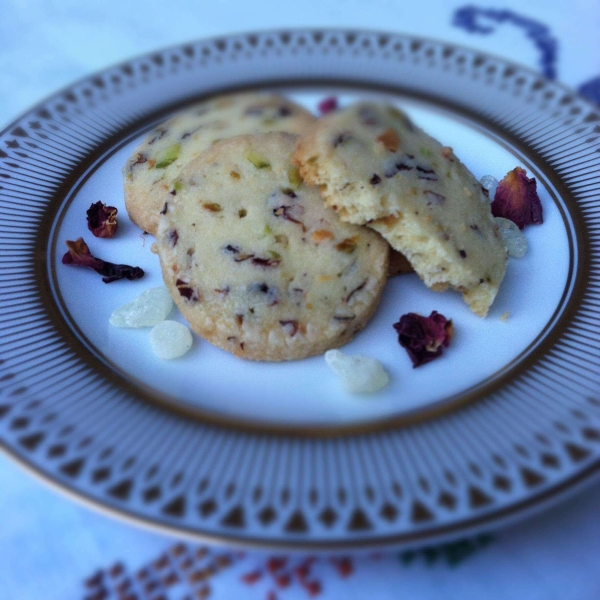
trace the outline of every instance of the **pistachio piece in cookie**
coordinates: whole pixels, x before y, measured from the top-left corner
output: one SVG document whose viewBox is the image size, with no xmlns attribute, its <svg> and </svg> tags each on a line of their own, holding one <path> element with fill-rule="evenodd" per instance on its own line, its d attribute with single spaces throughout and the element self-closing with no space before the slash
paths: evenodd
<svg viewBox="0 0 600 600">
<path fill-rule="evenodd" d="M 387 277 L 389 245 L 371 229 L 342 222 L 333 210 L 325 206 L 317 190 L 303 183 L 290 159 L 298 136 L 282 133 L 265 133 L 236 137 L 217 143 L 186 167 L 179 177 L 180 190 L 160 216 L 157 244 L 164 280 L 181 312 L 195 332 L 210 342 L 243 358 L 273 361 L 300 359 L 343 345 L 364 327 L 376 309 Z"/>
<path fill-rule="evenodd" d="M 367 225 L 381 234 L 395 250 L 402 253 L 428 287 L 441 291 L 450 288 L 460 291 L 472 311 L 484 317 L 494 300 L 505 273 L 507 256 L 487 199 L 479 183 L 449 147 L 443 145 L 412 123 L 408 116 L 393 106 L 373 103 L 359 103 L 330 113 L 318 120 L 298 142 L 293 159 L 303 179 L 310 184 L 318 187 L 326 203 L 346 222 Z"/>
</svg>

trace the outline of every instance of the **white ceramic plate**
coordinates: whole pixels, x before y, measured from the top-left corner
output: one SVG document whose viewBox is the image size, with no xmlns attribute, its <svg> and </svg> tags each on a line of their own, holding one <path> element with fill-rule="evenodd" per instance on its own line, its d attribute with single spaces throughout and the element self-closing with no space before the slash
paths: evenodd
<svg viewBox="0 0 600 600">
<path fill-rule="evenodd" d="M 598 429 L 598 326 L 593 314 L 599 280 L 594 278 L 597 222 L 597 114 L 589 104 L 528 70 L 448 44 L 387 34 L 299 31 L 238 36 L 170 49 L 125 63 L 72 86 L 34 109 L 0 135 L 0 246 L 3 254 L 0 281 L 0 438 L 9 451 L 60 485 L 93 502 L 148 523 L 195 536 L 280 547 L 347 548 L 420 543 L 495 524 L 539 506 L 597 470 L 600 433 Z M 498 298 L 485 321 L 472 314 L 457 294 L 429 292 L 414 274 L 390 279 L 376 317 L 344 350 L 379 358 L 391 376 L 391 385 L 375 396 L 359 397 L 343 393 L 321 357 L 281 364 L 244 362 L 196 337 L 192 350 L 180 360 L 165 363 L 151 353 L 148 330 L 114 329 L 107 324 L 111 311 L 162 281 L 157 257 L 149 251 L 153 240 L 126 219 L 120 169 L 146 131 L 174 111 L 198 99 L 242 87 L 280 92 L 314 110 L 322 97 L 335 94 L 343 105 L 364 98 L 384 99 L 404 108 L 417 123 L 454 150 L 477 177 L 490 173 L 499 178 L 519 164 L 537 179 L 545 224 L 525 230 L 530 249 L 523 259 L 511 260 Z M 391 325 L 405 312 L 428 314 L 434 309 L 454 320 L 455 337 L 442 359 L 414 370 Z M 105 284 L 93 271 L 61 265 L 66 241 L 82 236 L 102 259 L 144 267 L 143 279 Z M 86 229 L 85 210 L 97 199 L 119 208 L 119 233 L 113 240 L 96 240 Z"/>
</svg>

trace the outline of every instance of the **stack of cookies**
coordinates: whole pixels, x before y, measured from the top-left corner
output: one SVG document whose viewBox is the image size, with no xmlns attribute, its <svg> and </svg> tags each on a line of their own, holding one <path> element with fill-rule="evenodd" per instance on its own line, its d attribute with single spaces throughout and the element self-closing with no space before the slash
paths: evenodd
<svg viewBox="0 0 600 600">
<path fill-rule="evenodd" d="M 506 253 L 480 185 L 453 153 L 411 123 L 407 116 L 391 106 L 363 102 L 316 119 L 303 108 L 279 96 L 245 93 L 212 99 L 182 112 L 152 131 L 124 166 L 126 208 L 132 220 L 146 231 L 155 234 L 164 279 L 173 298 L 194 331 L 212 343 L 245 359 L 276 361 L 305 358 L 345 344 L 364 327 L 376 310 L 388 275 L 392 246 L 392 274 L 414 269 L 430 289 L 457 289 L 474 312 L 484 317 L 496 295 L 506 267 Z"/>
</svg>

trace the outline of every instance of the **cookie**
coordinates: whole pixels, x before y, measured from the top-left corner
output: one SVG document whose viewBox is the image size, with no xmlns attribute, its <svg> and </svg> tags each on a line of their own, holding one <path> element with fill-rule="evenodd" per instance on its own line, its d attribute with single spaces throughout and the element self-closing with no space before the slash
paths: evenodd
<svg viewBox="0 0 600 600">
<path fill-rule="evenodd" d="M 301 107 L 277 95 L 250 93 L 243 93 L 227 96 L 221 96 L 193 106 L 177 114 L 151 131 L 140 146 L 136 148 L 123 169 L 126 208 L 132 221 L 145 231 L 155 235 L 158 222 L 158 215 L 173 188 L 173 184 L 183 167 L 216 141 L 242 134 L 258 132 L 285 131 L 292 133 L 303 133 L 315 119 L 312 115 Z"/>
<path fill-rule="evenodd" d="M 194 331 L 210 342 L 241 357 L 254 360 L 280 361 L 304 358 L 345 344 L 366 324 L 376 309 L 387 277 L 389 245 L 371 229 L 342 222 L 332 209 L 325 206 L 317 190 L 303 183 L 291 161 L 291 154 L 298 137 L 284 133 L 267 133 L 236 137 L 217 143 L 186 167 L 180 176 L 177 194 L 169 200 L 159 222 L 157 244 L 164 280 L 180 310 Z"/>
<path fill-rule="evenodd" d="M 359 103 L 327 115 L 314 124 L 300 141 L 294 154 L 294 161 L 307 183 L 318 186 L 328 206 L 332 207 L 344 221 L 356 224 L 366 224 L 383 235 L 393 248 L 404 254 L 428 287 L 441 291 L 450 288 L 460 291 L 472 311 L 484 317 L 496 296 L 505 273 L 507 256 L 490 209 L 490 204 L 477 180 L 457 158 L 451 148 L 443 146 L 412 123 L 405 114 L 392 106 L 369 103 Z"/>
</svg>

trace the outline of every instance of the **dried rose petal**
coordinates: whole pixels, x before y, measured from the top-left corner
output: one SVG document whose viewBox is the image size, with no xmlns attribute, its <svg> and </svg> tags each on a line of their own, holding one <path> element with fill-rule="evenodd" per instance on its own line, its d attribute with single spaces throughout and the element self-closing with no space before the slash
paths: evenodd
<svg viewBox="0 0 600 600">
<path fill-rule="evenodd" d="M 203 299 L 199 291 L 189 286 L 189 282 L 186 282 L 180 279 L 176 279 L 176 286 L 181 296 L 186 299 L 190 301 L 197 302 Z"/>
<path fill-rule="evenodd" d="M 521 229 L 530 224 L 543 224 L 542 206 L 536 190 L 536 178 L 528 178 L 524 169 L 516 167 L 501 180 L 497 188 L 491 207 L 493 216 L 505 218 L 514 222 Z"/>
<path fill-rule="evenodd" d="M 276 258 L 271 258 L 253 257 L 250 262 L 254 265 L 265 267 L 265 268 L 276 267 L 280 264 L 281 260 Z"/>
<path fill-rule="evenodd" d="M 399 321 L 393 325 L 398 334 L 399 344 L 406 349 L 414 368 L 430 362 L 441 355 L 444 347 L 448 347 L 453 335 L 453 322 L 434 310 L 428 318 L 415 313 L 409 313 L 402 316 Z"/>
<path fill-rule="evenodd" d="M 324 115 L 337 109 L 338 107 L 338 99 L 334 96 L 330 96 L 322 100 L 318 105 L 318 110 L 321 115 Z"/>
<path fill-rule="evenodd" d="M 62 263 L 68 265 L 73 265 L 87 267 L 91 268 L 103 276 L 103 283 L 109 283 L 124 278 L 131 280 L 139 279 L 144 276 L 144 271 L 139 267 L 134 267 L 127 265 L 116 264 L 94 257 L 90 252 L 88 247 L 83 238 L 79 238 L 75 241 L 67 241 L 66 244 L 69 250 L 62 258 Z"/>
<path fill-rule="evenodd" d="M 300 205 L 295 205 L 291 206 L 287 205 L 282 205 L 278 207 L 273 209 L 273 215 L 277 217 L 281 217 L 284 219 L 297 224 L 300 225 L 304 233 L 306 230 L 306 226 L 298 219 L 304 212 L 304 208 Z"/>
<path fill-rule="evenodd" d="M 86 211 L 88 228 L 92 232 L 95 237 L 104 238 L 112 238 L 116 233 L 118 226 L 116 217 L 118 212 L 117 208 L 103 204 L 100 200 L 98 202 L 91 204 L 90 208 Z"/>
</svg>

